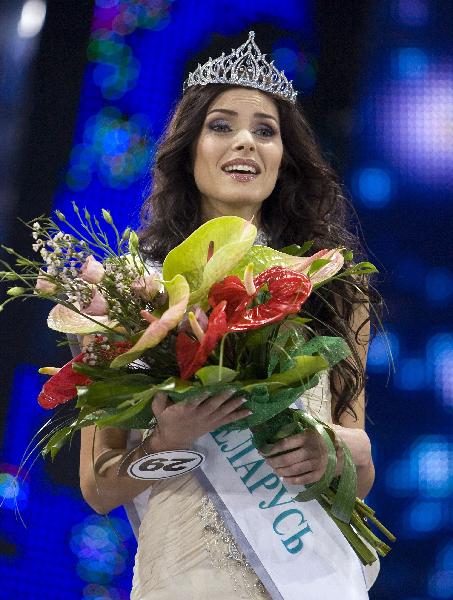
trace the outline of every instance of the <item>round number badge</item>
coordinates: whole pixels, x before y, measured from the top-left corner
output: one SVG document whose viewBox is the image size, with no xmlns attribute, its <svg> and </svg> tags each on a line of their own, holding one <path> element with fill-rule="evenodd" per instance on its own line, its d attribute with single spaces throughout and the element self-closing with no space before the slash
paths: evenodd
<svg viewBox="0 0 453 600">
<path fill-rule="evenodd" d="M 196 451 L 184 450 L 175 450 L 171 451 L 162 451 L 157 453 L 153 453 L 139 459 L 130 464 L 127 471 L 130 476 L 137 479 L 148 480 L 158 480 L 173 477 L 187 473 L 199 467 L 205 459 L 204 455 Z"/>
</svg>

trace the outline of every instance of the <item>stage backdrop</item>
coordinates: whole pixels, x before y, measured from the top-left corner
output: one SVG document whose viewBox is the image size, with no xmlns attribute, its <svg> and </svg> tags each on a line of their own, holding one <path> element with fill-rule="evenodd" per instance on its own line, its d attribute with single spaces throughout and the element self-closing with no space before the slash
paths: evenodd
<svg viewBox="0 0 453 600">
<path fill-rule="evenodd" d="M 106 206 L 121 226 L 138 225 L 138 209 L 152 183 L 148 174 L 154 147 L 175 101 L 179 98 L 184 75 L 197 62 L 242 43 L 249 29 L 255 29 L 258 42 L 292 78 L 325 151 L 351 191 L 369 247 L 370 259 L 380 267 L 379 286 L 390 309 L 384 320 L 387 337 L 373 340 L 368 359 L 368 431 L 373 442 L 377 478 L 369 499 L 383 521 L 398 535 L 398 543 L 382 564 L 382 573 L 370 596 L 377 600 L 423 600 L 453 597 L 452 491 L 453 487 L 453 331 L 452 324 L 453 276 L 451 265 L 453 130 L 453 62 L 447 47 L 452 15 L 445 3 L 422 0 L 396 0 L 369 4 L 358 47 L 352 47 L 346 24 L 354 21 L 353 4 L 290 0 L 251 2 L 243 0 L 210 2 L 206 0 L 97 0 L 94 10 L 88 56 L 71 154 L 55 196 L 54 207 L 71 216 L 71 200 L 95 213 Z M 77 444 L 50 468 L 39 457 L 16 497 L 11 481 L 32 434 L 49 416 L 34 402 L 43 380 L 37 373 L 38 364 L 17 364 L 3 442 L 0 490 L 2 498 L 0 598 L 58 600 L 75 598 L 125 600 L 129 597 L 135 541 L 121 508 L 107 518 L 94 514 L 83 501 L 73 477 L 68 477 L 65 468 L 77 473 Z M 47 364 L 53 356 L 43 314 L 32 335 L 42 346 L 42 364 Z M 324 43 L 330 39 L 345 51 L 331 53 Z M 27 528 L 15 514 L 16 505 Z"/>
</svg>

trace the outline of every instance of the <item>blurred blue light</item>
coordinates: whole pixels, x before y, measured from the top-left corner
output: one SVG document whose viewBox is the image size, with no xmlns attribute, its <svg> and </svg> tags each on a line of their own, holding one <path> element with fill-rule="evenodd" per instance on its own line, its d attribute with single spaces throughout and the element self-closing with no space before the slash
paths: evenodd
<svg viewBox="0 0 453 600">
<path fill-rule="evenodd" d="M 423 77 L 427 71 L 429 62 L 428 57 L 424 51 L 418 48 L 400 48 L 392 52 L 392 66 L 393 76 L 399 78 L 410 78 Z"/>
<path fill-rule="evenodd" d="M 391 179 L 387 171 L 381 168 L 361 168 L 353 175 L 353 187 L 365 206 L 372 208 L 381 208 L 388 204 L 391 198 L 392 190 L 392 186 Z"/>
<path fill-rule="evenodd" d="M 275 49 L 272 53 L 272 57 L 275 62 L 277 67 L 282 70 L 290 72 L 295 70 L 298 64 L 298 57 L 297 53 L 293 50 L 289 48 L 285 47 Z"/>
<path fill-rule="evenodd" d="M 427 367 L 430 383 L 434 389 L 436 396 L 446 408 L 453 408 L 453 334 L 447 333 L 441 333 L 434 336 L 428 340 L 426 353 L 427 359 Z"/>
<path fill-rule="evenodd" d="M 407 359 L 402 359 L 399 361 L 395 376 L 395 383 L 398 388 L 403 390 L 412 391 L 421 390 L 426 386 L 425 363 L 424 359 L 412 358 Z"/>
<path fill-rule="evenodd" d="M 453 596 L 453 570 L 441 570 L 437 571 L 434 571 L 429 578 L 428 587 L 429 594 L 434 598 L 439 599 L 451 599 Z"/>
<path fill-rule="evenodd" d="M 440 529 L 443 525 L 443 507 L 441 502 L 433 502 L 421 501 L 413 504 L 409 510 L 409 525 L 411 529 L 417 532 L 424 533 Z"/>
<path fill-rule="evenodd" d="M 453 111 L 453 73 L 452 64 L 445 61 L 430 64 L 423 77 L 406 77 L 383 82 L 381 88 L 372 100 L 375 119 L 369 130 L 375 141 L 382 145 L 382 157 L 392 164 L 392 169 L 399 172 L 399 176 L 403 182 L 407 180 L 413 186 L 422 183 L 432 189 L 443 189 L 451 180 L 453 172 L 453 145 L 451 141 L 451 123 Z M 440 202 L 444 202 L 444 192 L 437 195 Z"/>
<path fill-rule="evenodd" d="M 391 332 L 386 332 L 386 334 L 378 333 L 371 343 L 369 348 L 367 360 L 367 367 L 370 371 L 377 372 L 387 372 L 391 364 L 390 351 L 394 361 L 398 359 L 400 346 L 398 336 Z"/>
<path fill-rule="evenodd" d="M 398 6 L 398 11 L 401 22 L 410 26 L 421 26 L 427 23 L 429 13 L 427 5 L 424 0 L 400 0 L 397 2 Z"/>
<path fill-rule="evenodd" d="M 403 458 L 393 462 L 387 469 L 386 480 L 389 491 L 397 496 L 409 495 L 414 492 L 418 492 L 421 498 L 446 498 L 453 493 L 453 442 L 444 436 L 420 436 L 412 445 L 408 455 Z"/>
<path fill-rule="evenodd" d="M 453 296 L 453 275 L 449 269 L 440 267 L 436 267 L 429 270 L 425 280 L 425 289 L 428 300 L 437 305 L 441 303 L 448 302 Z"/>
<path fill-rule="evenodd" d="M 453 542 L 449 541 L 437 554 L 436 563 L 437 567 L 441 570 L 447 571 L 453 571 Z"/>
</svg>

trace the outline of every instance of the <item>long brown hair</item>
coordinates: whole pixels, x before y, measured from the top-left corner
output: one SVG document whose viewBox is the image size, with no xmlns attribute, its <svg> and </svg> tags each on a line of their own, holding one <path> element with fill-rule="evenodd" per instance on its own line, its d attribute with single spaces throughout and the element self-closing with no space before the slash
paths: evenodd
<svg viewBox="0 0 453 600">
<path fill-rule="evenodd" d="M 354 252 L 354 262 L 366 258 L 359 239 L 357 214 L 342 188 L 336 174 L 323 157 L 314 135 L 299 106 L 271 95 L 278 108 L 284 152 L 278 180 L 272 193 L 264 202 L 261 209 L 261 225 L 269 237 L 271 246 L 278 249 L 291 244 L 300 244 L 307 240 L 313 240 L 312 252 L 325 248 L 346 247 Z M 152 192 L 142 205 L 139 235 L 142 252 L 152 260 L 162 262 L 168 252 L 201 225 L 200 196 L 193 177 L 191 150 L 202 128 L 208 108 L 217 96 L 233 86 L 211 84 L 190 87 L 177 105 L 162 136 L 154 159 Z M 355 415 L 354 404 L 365 384 L 365 374 L 356 348 L 360 330 L 369 322 L 367 317 L 355 332 L 351 328 L 352 316 L 358 305 L 365 304 L 376 315 L 380 314 L 383 303 L 379 294 L 370 284 L 366 276 L 333 281 L 319 289 L 304 305 L 304 314 L 309 313 L 313 320 L 312 325 L 318 335 L 341 335 L 351 347 L 352 357 L 333 368 L 338 378 L 332 379 L 332 393 L 335 404 L 334 419 L 337 423 L 345 410 Z"/>
</svg>

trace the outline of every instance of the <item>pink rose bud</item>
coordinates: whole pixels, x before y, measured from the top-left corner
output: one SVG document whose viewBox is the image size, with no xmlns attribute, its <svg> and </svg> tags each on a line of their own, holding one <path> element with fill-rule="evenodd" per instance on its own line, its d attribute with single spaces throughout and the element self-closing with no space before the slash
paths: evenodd
<svg viewBox="0 0 453 600">
<path fill-rule="evenodd" d="M 159 285 L 157 273 L 152 273 L 135 279 L 131 284 L 131 288 L 135 295 L 141 298 L 146 301 L 152 300 L 159 290 L 160 285 Z"/>
<path fill-rule="evenodd" d="M 89 283 L 99 283 L 102 279 L 105 273 L 105 270 L 102 264 L 98 261 L 91 255 L 87 257 L 87 258 L 81 268 L 79 275 L 83 280 Z"/>
<path fill-rule="evenodd" d="M 36 281 L 35 288 L 35 289 L 38 293 L 49 294 L 54 293 L 57 288 L 56 284 L 53 283 L 43 276 L 39 275 Z"/>
<path fill-rule="evenodd" d="M 102 316 L 107 315 L 108 311 L 108 305 L 107 301 L 103 295 L 96 289 L 89 305 L 83 308 L 83 312 L 91 316 Z"/>
</svg>

